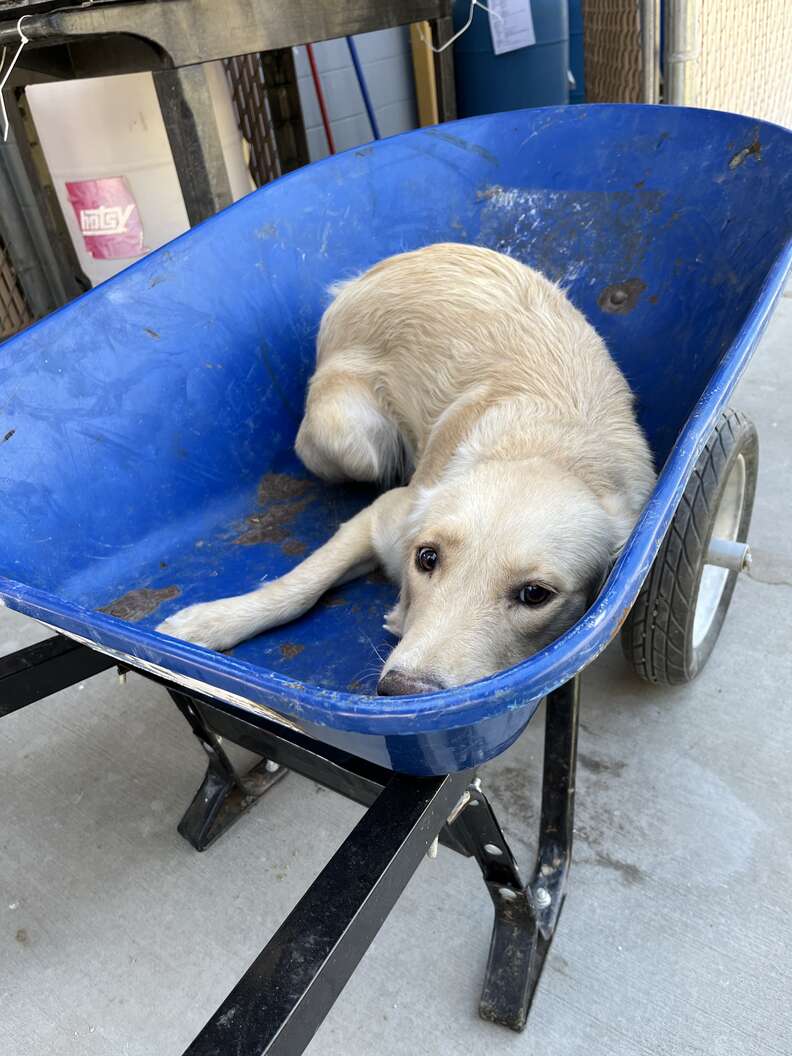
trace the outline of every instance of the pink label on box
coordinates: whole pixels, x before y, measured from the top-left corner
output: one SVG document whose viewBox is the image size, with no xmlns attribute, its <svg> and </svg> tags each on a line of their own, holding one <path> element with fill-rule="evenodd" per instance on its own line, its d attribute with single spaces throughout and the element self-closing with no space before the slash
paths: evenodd
<svg viewBox="0 0 792 1056">
<path fill-rule="evenodd" d="M 143 245 L 143 230 L 137 205 L 125 177 L 113 177 L 94 180 L 66 182 L 67 193 L 75 213 L 87 250 L 94 259 L 109 260 L 128 258 L 139 256 L 145 252 Z"/>
</svg>

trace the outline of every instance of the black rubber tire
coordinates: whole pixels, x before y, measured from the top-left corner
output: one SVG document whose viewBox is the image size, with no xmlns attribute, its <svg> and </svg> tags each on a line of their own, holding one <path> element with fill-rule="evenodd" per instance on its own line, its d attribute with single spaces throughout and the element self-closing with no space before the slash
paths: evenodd
<svg viewBox="0 0 792 1056">
<path fill-rule="evenodd" d="M 715 519 L 728 478 L 738 456 L 743 455 L 745 470 L 744 499 L 736 538 L 743 543 L 747 540 L 756 486 L 758 463 L 758 436 L 754 425 L 747 416 L 730 409 L 724 411 L 698 461 L 647 578 L 622 629 L 621 640 L 625 656 L 640 678 L 656 684 L 681 684 L 691 681 L 705 665 L 715 645 L 730 603 L 738 573 L 730 570 L 708 632 L 697 646 L 693 646 L 693 627 L 700 582 Z"/>
</svg>

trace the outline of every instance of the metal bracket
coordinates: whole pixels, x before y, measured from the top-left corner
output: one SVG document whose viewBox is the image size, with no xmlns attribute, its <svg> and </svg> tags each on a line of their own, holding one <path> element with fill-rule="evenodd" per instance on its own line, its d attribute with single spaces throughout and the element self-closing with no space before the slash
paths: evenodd
<svg viewBox="0 0 792 1056">
<path fill-rule="evenodd" d="M 188 722 L 208 757 L 207 769 L 202 783 L 178 825 L 178 831 L 197 851 L 204 851 L 209 846 L 258 801 L 268 790 L 288 773 L 287 769 L 265 758 L 245 774 L 239 772 L 222 746 L 222 740 L 207 724 L 196 702 L 180 693 L 171 690 L 170 695 Z"/>
</svg>

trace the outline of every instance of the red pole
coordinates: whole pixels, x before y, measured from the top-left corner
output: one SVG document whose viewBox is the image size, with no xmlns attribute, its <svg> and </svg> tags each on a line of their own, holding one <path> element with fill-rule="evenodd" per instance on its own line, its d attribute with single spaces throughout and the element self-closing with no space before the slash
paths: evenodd
<svg viewBox="0 0 792 1056">
<path fill-rule="evenodd" d="M 323 91 L 319 74 L 315 60 L 312 44 L 307 44 L 306 49 L 311 70 L 312 77 L 317 97 L 330 155 L 335 153 L 335 146 Z"/>
</svg>

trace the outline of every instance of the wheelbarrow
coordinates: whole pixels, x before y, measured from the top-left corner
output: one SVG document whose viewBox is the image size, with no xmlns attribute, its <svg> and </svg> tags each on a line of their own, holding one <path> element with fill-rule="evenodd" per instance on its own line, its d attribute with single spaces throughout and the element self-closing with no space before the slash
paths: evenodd
<svg viewBox="0 0 792 1056">
<path fill-rule="evenodd" d="M 179 828 L 196 847 L 205 847 L 289 768 L 370 806 L 368 812 L 187 1052 L 301 1053 L 424 855 L 440 842 L 477 860 L 495 908 L 495 925 L 480 1010 L 484 1018 L 522 1029 L 562 906 L 571 852 L 579 673 L 620 631 L 629 663 L 650 682 L 685 682 L 694 676 L 713 650 L 739 570 L 751 560 L 746 542 L 757 471 L 756 430 L 727 403 L 781 292 L 792 258 L 792 133 L 742 116 L 669 107 L 583 106 L 492 115 L 410 133 L 309 166 L 255 193 L 5 344 L 0 351 L 0 540 L 3 602 L 56 630 L 56 637 L 1 661 L 2 715 L 110 666 L 135 670 L 167 687 L 209 754 L 206 778 Z M 421 697 L 376 698 L 376 653 L 390 646 L 380 625 L 394 589 L 374 575 L 343 586 L 303 617 L 222 655 L 160 635 L 152 628 L 177 607 L 250 589 L 264 577 L 279 576 L 371 498 L 365 488 L 326 486 L 310 478 L 292 452 L 328 285 L 395 253 L 439 241 L 475 242 L 512 255 L 560 283 L 605 339 L 632 386 L 659 473 L 655 489 L 599 597 L 574 628 L 526 662 L 478 683 Z M 523 879 L 475 772 L 519 737 L 543 700 L 548 700 L 538 861 Z M 237 772 L 223 749 L 222 737 L 254 749 L 263 759 L 248 775 Z"/>
</svg>

